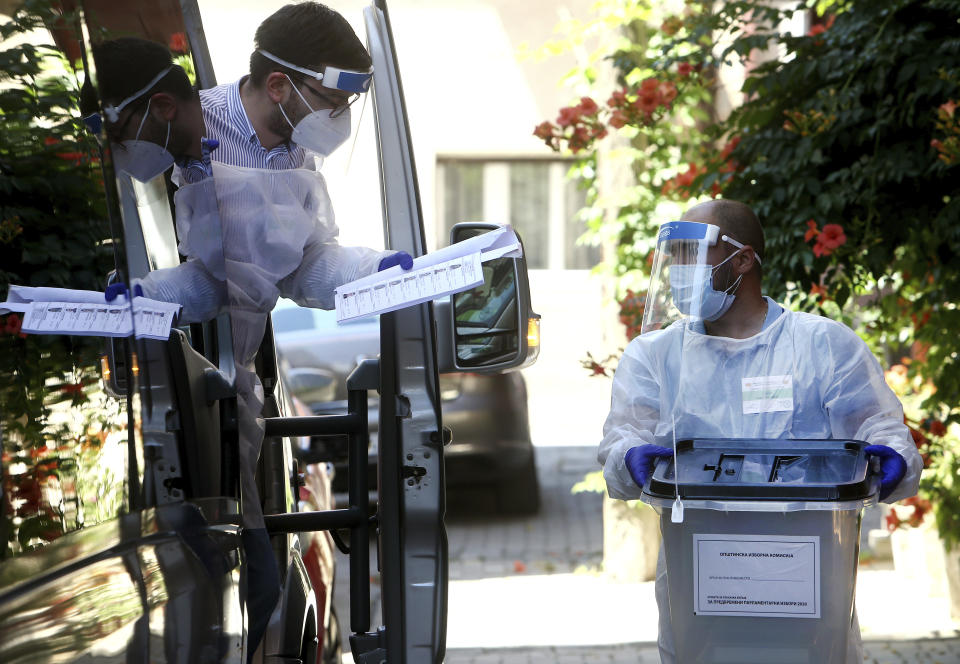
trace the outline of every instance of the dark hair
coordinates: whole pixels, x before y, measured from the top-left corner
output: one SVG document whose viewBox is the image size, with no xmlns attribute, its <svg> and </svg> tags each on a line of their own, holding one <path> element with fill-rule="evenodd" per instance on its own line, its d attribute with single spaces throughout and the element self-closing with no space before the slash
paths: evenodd
<svg viewBox="0 0 960 664">
<path fill-rule="evenodd" d="M 102 101 L 117 103 L 140 90 L 164 69 L 173 65 L 172 55 L 167 47 L 158 43 L 138 38 L 129 37 L 106 41 L 93 45 L 92 49 L 96 70 L 96 79 Z M 165 92 L 182 99 L 192 98 L 196 93 L 192 87 L 189 78 L 180 66 L 174 64 L 172 69 L 149 90 L 143 93 L 144 99 L 157 92 Z"/>
<path fill-rule="evenodd" d="M 373 64 L 366 49 L 344 17 L 334 10 L 318 2 L 306 2 L 298 4 L 286 5 L 264 20 L 255 33 L 255 49 L 250 59 L 250 81 L 257 87 L 262 86 L 267 76 L 274 71 L 285 73 L 296 80 L 302 79 L 303 75 L 261 55 L 257 49 L 262 49 L 279 58 L 301 67 L 316 69 L 326 64 L 345 69 L 366 70 Z"/>
<path fill-rule="evenodd" d="M 760 222 L 750 207 L 741 202 L 728 199 L 717 199 L 708 202 L 710 215 L 714 218 L 722 233 L 726 233 L 736 240 L 746 245 L 750 245 L 761 260 L 764 258 L 765 246 L 764 234 Z"/>
</svg>

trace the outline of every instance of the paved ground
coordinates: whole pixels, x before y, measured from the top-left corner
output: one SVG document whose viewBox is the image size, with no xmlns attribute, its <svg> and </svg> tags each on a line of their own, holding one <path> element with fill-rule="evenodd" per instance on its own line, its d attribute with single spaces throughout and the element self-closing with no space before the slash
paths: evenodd
<svg viewBox="0 0 960 664">
<path fill-rule="evenodd" d="M 472 649 L 450 650 L 445 660 L 446 664 L 660 664 L 656 646 L 647 642 L 612 646 L 582 647 L 559 647 L 492 649 Z M 955 664 L 960 661 L 960 651 L 957 639 L 925 639 L 920 640 L 886 641 L 866 642 L 865 647 L 865 664 Z M 346 655 L 345 661 L 351 661 Z"/>
<path fill-rule="evenodd" d="M 570 487 L 594 467 L 593 447 L 541 447 L 537 449 L 543 499 L 541 514 L 530 518 L 507 518 L 484 512 L 482 496 L 452 497 L 453 509 L 447 520 L 450 549 L 450 577 L 447 664 L 572 664 L 658 662 L 656 647 L 656 609 L 652 583 L 615 583 L 599 570 L 602 559 L 601 496 L 592 493 L 570 494 Z M 920 663 L 960 664 L 960 634 L 951 620 L 944 597 L 929 597 L 883 563 L 860 567 L 857 598 L 867 664 Z M 341 616 L 348 615 L 345 593 L 347 564 L 340 560 L 337 602 Z M 376 592 L 372 615 L 379 616 Z M 353 662 L 348 653 L 343 662 Z"/>
</svg>

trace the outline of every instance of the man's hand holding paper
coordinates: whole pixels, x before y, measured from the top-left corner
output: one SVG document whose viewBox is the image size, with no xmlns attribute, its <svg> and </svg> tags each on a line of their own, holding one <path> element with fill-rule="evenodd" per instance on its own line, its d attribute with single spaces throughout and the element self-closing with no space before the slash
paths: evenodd
<svg viewBox="0 0 960 664">
<path fill-rule="evenodd" d="M 125 288 L 110 288 L 111 301 L 107 302 L 107 296 L 104 292 L 46 287 L 29 287 L 10 285 L 6 302 L 0 303 L 0 314 L 12 311 L 22 313 L 24 317 L 21 329 L 22 333 L 118 337 L 134 335 L 138 338 L 166 340 L 180 305 L 134 296 L 131 307 Z"/>
<path fill-rule="evenodd" d="M 498 229 L 476 236 L 414 259 L 412 269 L 404 270 L 397 266 L 337 287 L 335 305 L 338 322 L 392 311 L 470 289 L 482 284 L 484 280 L 481 263 L 498 258 L 522 256 L 522 247 L 514 231 L 508 224 Z"/>
</svg>

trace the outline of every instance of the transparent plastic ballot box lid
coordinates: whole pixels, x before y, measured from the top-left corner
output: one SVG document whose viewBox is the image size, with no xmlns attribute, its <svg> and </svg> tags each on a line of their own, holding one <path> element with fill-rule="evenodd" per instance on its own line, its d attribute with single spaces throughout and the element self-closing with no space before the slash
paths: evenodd
<svg viewBox="0 0 960 664">
<path fill-rule="evenodd" d="M 811 439 L 729 439 L 712 438 L 677 440 L 676 453 L 679 476 L 675 477 L 673 457 L 659 459 L 643 491 L 643 501 L 657 505 L 665 505 L 676 497 L 677 489 L 682 500 L 705 501 L 719 501 L 720 505 L 733 501 L 766 502 L 801 502 L 816 510 L 815 503 L 851 503 L 871 500 L 878 489 L 878 463 L 868 459 L 864 452 L 867 442 L 852 440 Z"/>
</svg>

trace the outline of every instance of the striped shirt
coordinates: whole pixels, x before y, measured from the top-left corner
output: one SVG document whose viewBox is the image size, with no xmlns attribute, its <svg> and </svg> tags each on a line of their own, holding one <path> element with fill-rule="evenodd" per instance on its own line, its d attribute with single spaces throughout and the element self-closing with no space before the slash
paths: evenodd
<svg viewBox="0 0 960 664">
<path fill-rule="evenodd" d="M 240 167 L 281 170 L 303 167 L 307 161 L 307 168 L 318 170 L 318 166 L 305 159 L 306 151 L 292 142 L 281 144 L 268 151 L 261 144 L 242 104 L 239 87 L 249 77 L 245 76 L 237 81 L 199 91 L 203 117 L 206 127 L 205 138 L 218 140 L 219 146 L 209 154 L 212 161 Z M 177 172 L 174 176 L 174 182 L 194 183 L 212 175 L 200 160 L 189 159 L 177 162 Z"/>
<path fill-rule="evenodd" d="M 211 155 L 212 160 L 234 166 L 278 170 L 298 168 L 304 165 L 305 150 L 294 143 L 283 143 L 268 151 L 261 144 L 241 102 L 240 85 L 249 77 L 245 77 L 236 81 L 200 91 L 201 106 L 206 126 L 206 137 L 219 140 L 220 145 Z"/>
</svg>

